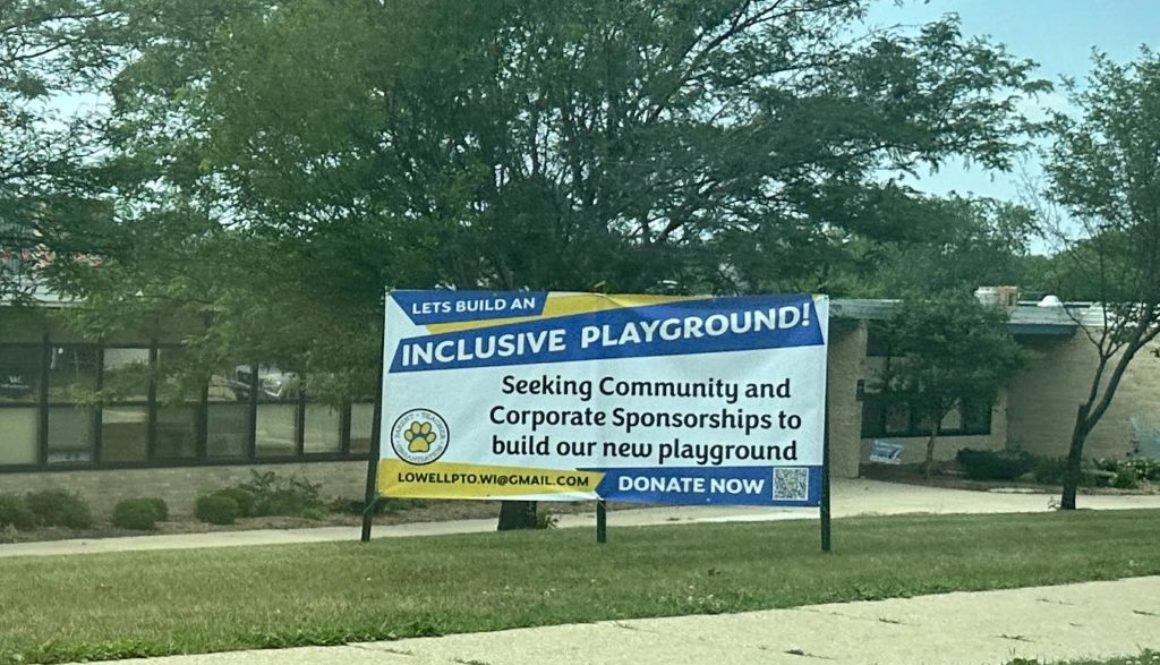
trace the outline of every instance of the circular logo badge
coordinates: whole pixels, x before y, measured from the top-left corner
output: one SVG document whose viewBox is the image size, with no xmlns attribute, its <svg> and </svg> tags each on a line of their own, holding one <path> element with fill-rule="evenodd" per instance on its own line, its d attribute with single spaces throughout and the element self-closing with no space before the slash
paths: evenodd
<svg viewBox="0 0 1160 665">
<path fill-rule="evenodd" d="M 435 461 L 443 455 L 449 443 L 449 429 L 444 419 L 436 412 L 426 409 L 413 409 L 402 414 L 395 422 L 391 431 L 391 444 L 398 457 L 413 465 L 424 465 Z"/>
</svg>

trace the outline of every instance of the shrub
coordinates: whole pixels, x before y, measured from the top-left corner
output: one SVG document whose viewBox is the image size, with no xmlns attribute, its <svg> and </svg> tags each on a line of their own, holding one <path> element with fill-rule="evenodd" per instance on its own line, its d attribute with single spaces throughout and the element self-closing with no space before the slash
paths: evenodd
<svg viewBox="0 0 1160 665">
<path fill-rule="evenodd" d="M 1121 489 L 1134 489 L 1139 487 L 1139 481 L 1136 469 L 1129 465 L 1125 465 L 1118 470 L 1115 477 L 1112 482 L 1113 487 Z"/>
<path fill-rule="evenodd" d="M 1066 458 L 1053 458 L 1041 457 L 1034 459 L 1032 466 L 1032 471 L 1035 481 L 1042 484 L 1057 485 L 1062 484 L 1065 476 L 1067 462 Z"/>
<path fill-rule="evenodd" d="M 239 510 L 237 502 L 228 496 L 216 494 L 199 497 L 196 502 L 195 515 L 200 521 L 212 524 L 222 525 L 233 524 L 238 516 Z"/>
<path fill-rule="evenodd" d="M 1102 485 L 1109 485 L 1123 489 L 1133 489 L 1139 486 L 1142 482 L 1160 480 L 1160 460 L 1145 459 L 1141 458 L 1124 460 L 1101 458 L 1092 461 L 1092 466 L 1102 474 L 1099 478 Z"/>
<path fill-rule="evenodd" d="M 249 517 L 254 516 L 254 510 L 255 498 L 252 493 L 239 487 L 230 487 L 213 492 L 213 495 L 227 497 L 235 501 L 238 507 L 238 517 Z"/>
<path fill-rule="evenodd" d="M 167 504 L 163 499 L 155 497 L 143 499 L 149 502 L 153 506 L 157 516 L 157 521 L 164 521 L 168 520 L 169 514 L 169 510 Z"/>
<path fill-rule="evenodd" d="M 1015 480 L 1029 471 L 1030 461 L 1027 455 L 1014 453 L 991 451 L 979 451 L 968 449 L 964 449 L 958 452 L 956 458 L 966 477 L 977 480 Z"/>
<path fill-rule="evenodd" d="M 323 520 L 328 512 L 321 508 L 308 508 L 303 510 L 299 516 L 306 519 L 317 521 Z"/>
<path fill-rule="evenodd" d="M 0 528 L 9 527 L 19 530 L 29 530 L 35 527 L 36 517 L 28 508 L 25 502 L 19 496 L 11 494 L 0 495 Z"/>
<path fill-rule="evenodd" d="M 1137 458 L 1123 462 L 1135 469 L 1136 473 L 1137 479 L 1141 481 L 1160 481 L 1160 459 Z"/>
<path fill-rule="evenodd" d="M 126 499 L 117 503 L 114 509 L 111 521 L 113 525 L 121 528 L 137 530 L 155 530 L 157 521 L 161 518 L 155 500 L 149 499 Z"/>
<path fill-rule="evenodd" d="M 296 476 L 285 478 L 271 472 L 260 473 L 252 470 L 251 481 L 240 485 L 235 488 L 249 493 L 253 497 L 252 516 L 302 516 L 308 514 L 315 514 L 326 509 L 326 504 L 321 495 L 321 486 Z"/>
<path fill-rule="evenodd" d="M 24 502 L 27 507 L 35 516 L 37 524 L 44 526 L 60 526 L 76 529 L 91 528 L 93 520 L 90 508 L 83 498 L 76 494 L 60 490 L 46 490 L 27 494 Z"/>
</svg>

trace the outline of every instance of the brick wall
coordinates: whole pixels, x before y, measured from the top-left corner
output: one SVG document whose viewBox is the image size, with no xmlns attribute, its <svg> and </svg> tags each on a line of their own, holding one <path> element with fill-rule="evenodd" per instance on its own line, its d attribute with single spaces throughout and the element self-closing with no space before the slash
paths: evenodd
<svg viewBox="0 0 1160 665">
<path fill-rule="evenodd" d="M 830 332 L 827 375 L 828 387 L 828 416 L 829 420 L 831 476 L 838 478 L 856 478 L 859 474 L 861 424 L 862 420 L 862 404 L 857 399 L 857 382 L 862 376 L 866 345 L 867 328 L 865 322 L 859 322 L 853 327 L 853 322 L 843 321 L 839 324 L 835 320 Z"/>
<path fill-rule="evenodd" d="M 1066 456 L 1078 404 L 1086 398 L 1098 359 L 1095 348 L 1081 332 L 1070 338 L 1053 341 L 1038 341 L 1029 346 L 1033 355 L 1026 368 L 1012 384 L 1010 390 L 1010 442 L 1034 454 L 1057 457 Z M 1123 457 L 1130 449 L 1131 431 L 1130 418 L 1136 417 L 1155 426 L 1160 424 L 1160 361 L 1149 348 L 1137 355 L 1125 376 L 1107 413 L 1089 436 L 1085 448 L 1085 457 Z"/>
<path fill-rule="evenodd" d="M 107 516 L 120 499 L 135 497 L 160 497 L 166 501 L 173 515 L 191 515 L 197 495 L 251 479 L 250 470 L 273 471 L 281 475 L 295 474 L 321 484 L 324 497 L 362 498 L 365 492 L 366 462 L 344 461 L 261 465 L 257 466 L 208 466 L 175 468 L 57 471 L 0 474 L 0 491 L 20 493 L 45 489 L 64 489 L 77 492 L 87 500 L 97 514 Z"/>
</svg>

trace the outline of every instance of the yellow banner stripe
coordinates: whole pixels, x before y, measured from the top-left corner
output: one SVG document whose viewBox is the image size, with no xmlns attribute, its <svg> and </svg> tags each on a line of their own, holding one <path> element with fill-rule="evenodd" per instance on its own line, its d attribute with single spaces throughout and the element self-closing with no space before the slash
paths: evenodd
<svg viewBox="0 0 1160 665">
<path fill-rule="evenodd" d="M 380 495 L 390 497 L 466 499 L 487 499 L 534 495 L 557 497 L 561 500 L 593 499 L 604 473 L 568 469 L 543 469 L 441 462 L 418 466 L 398 459 L 388 459 L 379 461 L 377 486 Z"/>
<path fill-rule="evenodd" d="M 548 296 L 542 314 L 538 316 L 513 317 L 427 325 L 428 332 L 434 334 L 484 328 L 539 319 L 545 319 L 621 308 L 651 305 L 706 298 L 710 296 L 617 295 L 613 294 L 557 293 Z"/>
</svg>

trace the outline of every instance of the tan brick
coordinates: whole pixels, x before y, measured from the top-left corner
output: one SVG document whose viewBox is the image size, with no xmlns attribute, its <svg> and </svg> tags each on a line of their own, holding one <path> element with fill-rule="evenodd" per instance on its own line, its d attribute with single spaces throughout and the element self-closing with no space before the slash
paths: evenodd
<svg viewBox="0 0 1160 665">
<path fill-rule="evenodd" d="M 1085 335 L 1078 333 L 1073 337 L 1056 341 L 1041 341 L 1031 347 L 1035 355 L 1025 370 L 1010 386 L 1011 408 L 1009 414 L 1010 443 L 1034 454 L 1059 457 L 1066 455 L 1078 406 L 1086 397 L 1095 373 L 1098 358 L 1095 348 Z M 1107 413 L 1089 436 L 1085 448 L 1085 457 L 1124 457 L 1131 448 L 1131 418 L 1135 417 L 1154 426 L 1160 425 L 1160 359 L 1149 349 L 1140 353 L 1129 367 Z"/>
</svg>

